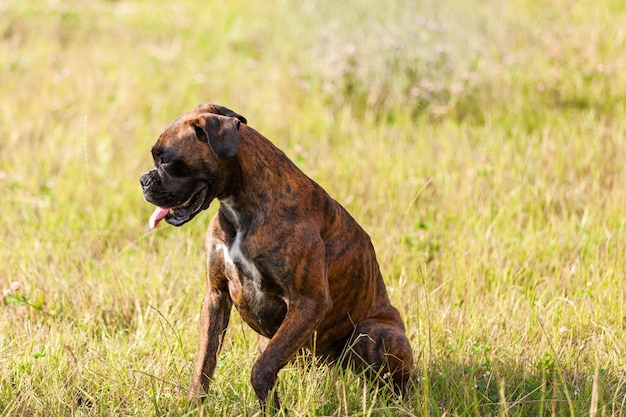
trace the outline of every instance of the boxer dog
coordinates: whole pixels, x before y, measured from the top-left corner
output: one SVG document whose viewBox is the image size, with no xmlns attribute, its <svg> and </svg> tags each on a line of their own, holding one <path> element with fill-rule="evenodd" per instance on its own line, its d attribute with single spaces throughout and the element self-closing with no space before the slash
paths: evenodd
<svg viewBox="0 0 626 417">
<path fill-rule="evenodd" d="M 391 305 L 370 238 L 345 209 L 304 173 L 280 150 L 248 124 L 244 117 L 219 105 L 205 104 L 175 119 L 161 134 L 152 150 L 155 168 L 140 177 L 145 200 L 157 206 L 149 221 L 152 229 L 163 219 L 171 225 L 181 226 L 209 207 L 214 198 L 219 201 L 219 210 L 211 220 L 206 237 L 206 292 L 202 303 L 199 326 L 199 346 L 189 392 L 190 399 L 200 399 L 205 395 L 214 371 L 233 304 L 247 324 L 260 335 L 260 355 L 252 367 L 251 382 L 262 407 L 280 407 L 274 388 L 279 370 L 303 348 L 331 362 L 337 362 L 377 379 L 391 381 L 393 389 L 403 391 L 410 377 L 413 360 L 412 352 L 399 311 Z"/>
</svg>

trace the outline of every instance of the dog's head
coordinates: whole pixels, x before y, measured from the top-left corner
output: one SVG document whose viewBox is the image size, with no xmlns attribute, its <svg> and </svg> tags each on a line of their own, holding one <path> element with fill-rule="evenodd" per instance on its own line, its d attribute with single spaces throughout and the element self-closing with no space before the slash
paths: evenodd
<svg viewBox="0 0 626 417">
<path fill-rule="evenodd" d="M 141 176 L 140 180 L 145 200 L 158 206 L 150 218 L 150 227 L 154 228 L 163 218 L 171 225 L 180 226 L 189 221 L 202 210 L 208 208 L 213 199 L 220 195 L 226 186 L 227 179 L 224 171 L 228 160 L 236 156 L 239 145 L 239 127 L 241 122 L 246 123 L 245 118 L 226 108 L 212 104 L 199 105 L 195 110 L 178 117 L 162 132 L 152 150 L 155 168 Z"/>
</svg>

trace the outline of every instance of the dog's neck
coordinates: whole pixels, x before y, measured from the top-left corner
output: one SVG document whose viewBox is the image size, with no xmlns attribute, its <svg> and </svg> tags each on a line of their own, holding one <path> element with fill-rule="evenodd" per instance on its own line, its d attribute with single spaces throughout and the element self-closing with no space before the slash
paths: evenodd
<svg viewBox="0 0 626 417">
<path fill-rule="evenodd" d="M 220 203 L 220 211 L 224 217 L 237 231 L 249 227 L 254 221 L 256 217 L 267 215 L 272 210 L 274 201 L 268 198 L 268 188 L 272 190 L 269 194 L 282 199 L 290 198 L 292 193 L 296 191 L 293 183 L 286 182 L 285 178 L 298 178 L 302 179 L 307 178 L 284 153 L 267 139 L 252 128 L 242 125 L 240 129 L 248 129 L 247 134 L 241 136 L 241 141 L 237 155 L 227 162 L 233 165 L 230 170 L 231 174 L 223 194 L 217 196 Z M 246 160 L 247 164 L 241 164 L 239 160 Z"/>
</svg>

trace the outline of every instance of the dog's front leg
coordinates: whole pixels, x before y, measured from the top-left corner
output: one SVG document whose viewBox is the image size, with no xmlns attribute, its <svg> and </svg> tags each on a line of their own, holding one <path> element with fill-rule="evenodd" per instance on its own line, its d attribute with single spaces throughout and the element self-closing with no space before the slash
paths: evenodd
<svg viewBox="0 0 626 417">
<path fill-rule="evenodd" d="M 214 289 L 209 286 L 206 292 L 203 300 L 199 322 L 199 347 L 196 358 L 195 366 L 189 391 L 189 398 L 192 400 L 202 399 L 205 395 L 217 363 L 217 356 L 221 348 L 223 339 L 229 320 L 232 303 L 227 292 Z"/>
<path fill-rule="evenodd" d="M 326 272 L 324 265 L 323 244 L 321 240 L 308 249 L 307 253 L 303 253 L 299 264 L 294 266 L 292 278 L 285 281 L 289 288 L 289 292 L 286 296 L 287 308 L 287 313 L 282 323 L 274 335 L 269 341 L 253 366 L 251 377 L 251 382 L 263 409 L 270 400 L 272 408 L 279 408 L 278 396 L 268 399 L 269 394 L 276 383 L 278 372 L 297 352 L 311 336 L 332 306 L 332 299 L 330 295 Z"/>
<path fill-rule="evenodd" d="M 268 396 L 275 384 L 279 370 L 294 356 L 316 329 L 332 304 L 329 297 L 320 299 L 306 298 L 300 298 L 290 302 L 285 319 L 274 336 L 269 342 L 252 367 L 251 382 L 263 409 L 268 401 Z M 273 398 L 269 400 L 273 408 L 280 408 L 278 397 L 275 393 Z"/>
</svg>

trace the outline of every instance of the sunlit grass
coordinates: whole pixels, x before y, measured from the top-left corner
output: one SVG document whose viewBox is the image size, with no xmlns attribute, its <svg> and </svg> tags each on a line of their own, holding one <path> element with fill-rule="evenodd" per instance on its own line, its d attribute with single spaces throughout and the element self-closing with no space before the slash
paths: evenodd
<svg viewBox="0 0 626 417">
<path fill-rule="evenodd" d="M 149 150 L 164 125 L 200 102 L 217 102 L 240 112 L 348 209 L 372 237 L 393 303 L 403 313 L 416 358 L 413 389 L 402 399 L 392 398 L 357 375 L 300 358 L 281 371 L 277 390 L 291 415 L 474 415 L 478 416 L 626 415 L 626 245 L 626 8 L 622 1 L 511 1 L 375 2 L 279 1 L 268 4 L 243 0 L 232 2 L 30 2 L 0 4 L 0 289 L 7 288 L 0 304 L 0 413 L 4 415 L 256 415 L 259 408 L 248 378 L 256 353 L 256 336 L 234 315 L 207 402 L 199 409 L 185 400 L 197 338 L 197 318 L 204 288 L 203 235 L 215 205 L 184 228 L 162 227 L 151 233 L 146 226 L 151 207 L 143 200 L 137 178 L 151 166 Z"/>
</svg>

